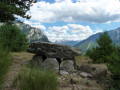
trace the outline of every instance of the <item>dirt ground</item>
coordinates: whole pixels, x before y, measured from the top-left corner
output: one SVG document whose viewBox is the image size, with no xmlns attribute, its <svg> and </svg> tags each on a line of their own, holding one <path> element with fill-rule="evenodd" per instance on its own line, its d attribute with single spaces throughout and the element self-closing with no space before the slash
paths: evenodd
<svg viewBox="0 0 120 90">
<path fill-rule="evenodd" d="M 2 90 L 18 90 L 18 89 L 11 87 L 12 83 L 12 82 L 16 76 L 17 76 L 20 71 L 21 67 L 22 64 L 27 61 L 32 59 L 33 56 L 34 55 L 26 52 L 17 52 L 15 53 L 11 53 L 13 58 L 13 63 L 10 68 L 8 73 L 7 74 L 6 79 L 5 77 L 5 82 L 4 82 Z"/>
</svg>

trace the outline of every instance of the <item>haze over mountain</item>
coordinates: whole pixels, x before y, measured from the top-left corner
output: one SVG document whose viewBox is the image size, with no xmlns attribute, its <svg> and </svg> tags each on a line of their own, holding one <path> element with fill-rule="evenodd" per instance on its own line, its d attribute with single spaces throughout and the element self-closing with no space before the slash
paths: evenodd
<svg viewBox="0 0 120 90">
<path fill-rule="evenodd" d="M 98 39 L 100 34 L 101 33 L 96 33 L 98 34 L 95 34 L 82 41 L 75 45 L 75 47 L 76 47 L 80 48 L 83 52 L 87 50 L 92 48 L 93 47 L 97 46 L 96 38 L 97 39 Z M 108 33 L 111 38 L 114 44 L 115 43 L 117 45 L 119 45 L 120 43 L 120 26 L 119 28 L 112 30 L 108 31 Z"/>
</svg>

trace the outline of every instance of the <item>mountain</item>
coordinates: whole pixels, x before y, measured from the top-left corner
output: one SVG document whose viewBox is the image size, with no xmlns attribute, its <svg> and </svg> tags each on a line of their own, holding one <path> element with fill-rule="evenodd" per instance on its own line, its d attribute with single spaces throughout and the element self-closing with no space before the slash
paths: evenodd
<svg viewBox="0 0 120 90">
<path fill-rule="evenodd" d="M 75 45 L 75 47 L 76 47 L 80 48 L 83 52 L 88 51 L 86 50 L 93 48 L 91 47 L 96 47 L 97 45 L 96 39 L 98 39 L 100 34 L 101 33 L 96 33 L 98 34 L 95 34 L 82 41 Z M 108 33 L 111 38 L 114 44 L 115 42 L 116 45 L 120 45 L 120 28 L 119 28 L 112 30 L 108 31 Z"/>
<path fill-rule="evenodd" d="M 15 22 L 15 23 L 22 31 L 23 32 L 27 35 L 27 39 L 28 38 L 30 43 L 36 41 L 46 42 L 50 42 L 47 37 L 47 36 L 44 35 L 41 29 L 33 27 L 30 26 L 30 25 L 23 23 Z"/>
<path fill-rule="evenodd" d="M 64 40 L 55 41 L 54 43 L 58 44 L 62 44 L 66 45 L 73 46 L 80 42 L 79 40 L 77 41 L 70 40 L 66 40 L 62 39 Z"/>
</svg>

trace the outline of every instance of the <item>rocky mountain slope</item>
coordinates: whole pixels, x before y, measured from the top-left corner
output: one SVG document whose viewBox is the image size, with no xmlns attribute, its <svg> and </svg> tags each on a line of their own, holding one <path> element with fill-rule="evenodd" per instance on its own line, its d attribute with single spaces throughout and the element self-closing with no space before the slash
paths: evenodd
<svg viewBox="0 0 120 90">
<path fill-rule="evenodd" d="M 48 42 L 50 41 L 48 40 L 47 36 L 44 35 L 41 29 L 33 27 L 30 26 L 30 25 L 23 23 L 15 22 L 15 23 L 19 28 L 20 26 L 20 28 L 22 31 L 23 32 L 27 35 L 27 39 L 28 38 L 30 43 L 35 41 Z"/>
<path fill-rule="evenodd" d="M 101 33 L 96 33 L 98 34 L 95 34 L 84 40 L 75 45 L 75 47 L 76 47 L 80 48 L 83 52 L 87 50 L 92 48 L 93 47 L 97 46 L 96 39 L 98 39 L 100 34 Z M 112 30 L 108 31 L 108 33 L 111 38 L 114 44 L 115 43 L 117 45 L 119 45 L 120 43 L 120 28 L 119 28 Z"/>
<path fill-rule="evenodd" d="M 53 42 L 57 44 L 62 44 L 66 45 L 73 46 L 79 43 L 81 41 L 77 40 L 79 41 L 68 40 L 63 40 L 65 39 L 58 41 Z"/>
</svg>

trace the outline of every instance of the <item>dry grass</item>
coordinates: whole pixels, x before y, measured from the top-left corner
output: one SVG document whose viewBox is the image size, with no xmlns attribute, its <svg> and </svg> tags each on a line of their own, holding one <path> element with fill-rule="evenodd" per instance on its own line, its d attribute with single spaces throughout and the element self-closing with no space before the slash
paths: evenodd
<svg viewBox="0 0 120 90">
<path fill-rule="evenodd" d="M 89 57 L 85 56 L 77 56 L 75 57 L 77 65 L 86 64 L 87 62 L 87 64 L 91 62 L 92 61 Z"/>
<path fill-rule="evenodd" d="M 24 59 L 31 60 L 34 54 L 26 52 L 27 51 L 22 51 L 24 52 L 13 52 L 11 53 L 13 57 L 17 57 L 15 56 L 20 57 Z"/>
<path fill-rule="evenodd" d="M 93 64 L 91 59 L 87 56 L 76 56 L 75 59 L 76 57 L 76 61 L 77 65 L 81 66 L 79 65 L 84 64 L 90 64 L 95 67 L 99 67 L 107 69 L 107 65 L 105 63 L 97 64 Z"/>
</svg>

